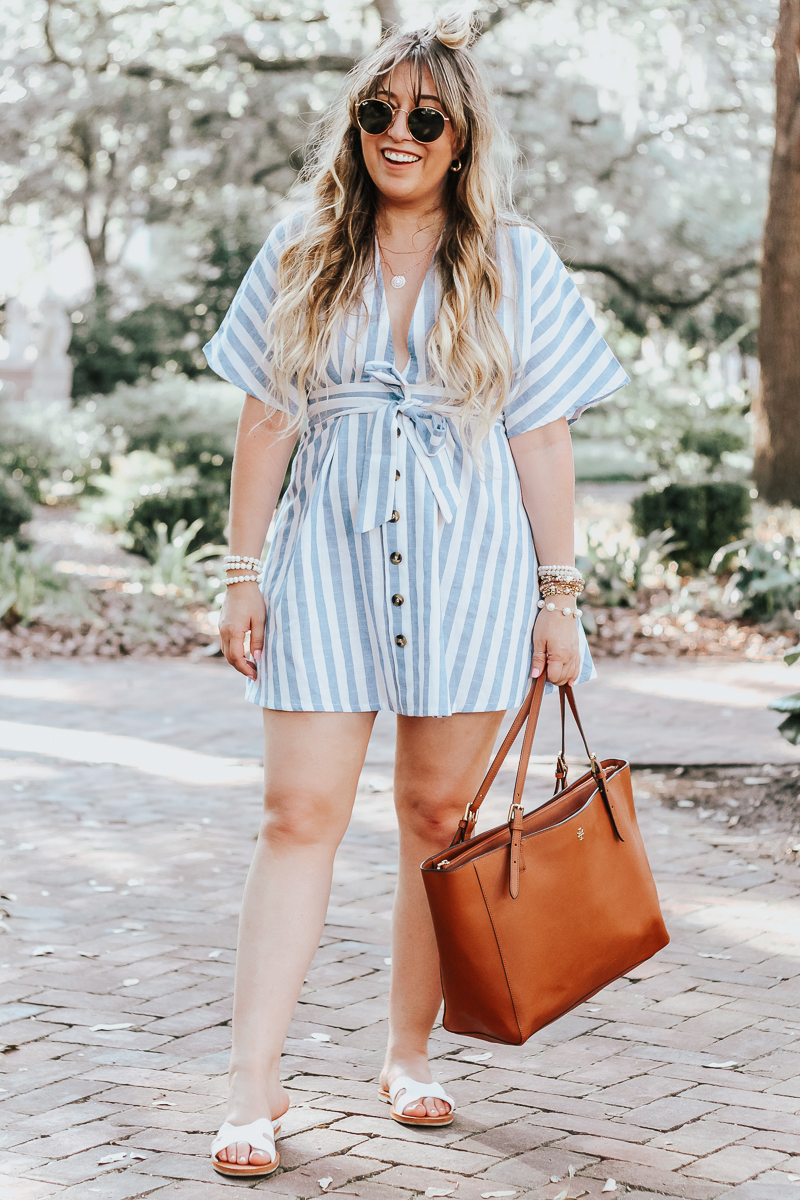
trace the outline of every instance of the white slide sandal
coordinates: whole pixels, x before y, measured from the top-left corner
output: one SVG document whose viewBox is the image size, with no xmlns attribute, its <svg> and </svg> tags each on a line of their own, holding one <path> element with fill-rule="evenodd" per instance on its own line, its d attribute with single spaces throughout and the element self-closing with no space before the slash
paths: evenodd
<svg viewBox="0 0 800 1200">
<path fill-rule="evenodd" d="M 455 1102 L 444 1090 L 439 1083 L 421 1083 L 405 1076 L 401 1076 L 392 1083 L 388 1090 L 381 1089 L 379 1095 L 380 1099 L 392 1103 L 391 1116 L 401 1124 L 413 1126 L 444 1126 L 452 1123 L 455 1112 Z M 436 1116 L 418 1116 L 406 1115 L 405 1111 L 409 1106 L 420 1103 L 427 1096 L 441 1100 L 450 1105 L 450 1112 Z M 398 1097 L 401 1092 L 400 1103 L 398 1108 Z"/>
<path fill-rule="evenodd" d="M 248 1177 L 267 1176 L 276 1170 L 280 1162 L 280 1157 L 275 1148 L 275 1134 L 280 1126 L 274 1126 L 268 1118 L 262 1117 L 246 1125 L 237 1126 L 226 1122 L 222 1125 L 211 1146 L 211 1162 L 215 1170 L 224 1175 Z M 252 1150 L 260 1151 L 270 1156 L 271 1162 L 263 1164 L 240 1164 L 219 1161 L 217 1157 L 219 1151 L 240 1142 L 248 1143 Z"/>
</svg>

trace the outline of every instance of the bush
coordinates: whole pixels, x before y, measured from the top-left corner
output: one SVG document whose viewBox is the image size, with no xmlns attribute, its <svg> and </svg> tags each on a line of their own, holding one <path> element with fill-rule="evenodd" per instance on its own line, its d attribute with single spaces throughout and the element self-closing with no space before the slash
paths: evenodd
<svg viewBox="0 0 800 1200">
<path fill-rule="evenodd" d="M 32 518 L 32 508 L 22 489 L 17 487 L 4 474 L 0 473 L 0 542 L 10 539 L 18 539 L 20 527 Z"/>
<path fill-rule="evenodd" d="M 760 542 L 756 539 L 742 541 L 720 548 L 711 564 L 712 570 L 725 569 L 726 563 L 732 559 L 733 572 L 725 588 L 723 603 L 733 605 L 737 615 L 760 621 L 769 621 L 781 614 L 790 614 L 800 610 L 800 542 L 792 537 L 779 536 L 777 541 Z M 795 627 L 792 619 L 789 627 Z"/>
<path fill-rule="evenodd" d="M 728 482 L 708 482 L 696 484 L 671 484 L 662 491 L 645 492 L 633 501 L 633 524 L 639 536 L 646 536 L 658 530 L 672 529 L 678 557 L 695 568 L 706 568 L 719 547 L 741 538 L 746 528 L 751 506 L 749 491 L 744 485 Z"/>
<path fill-rule="evenodd" d="M 171 530 L 182 520 L 189 527 L 199 520 L 203 523 L 195 532 L 189 544 L 198 545 L 209 542 L 222 543 L 225 539 L 225 530 L 228 518 L 229 496 L 227 484 L 220 480 L 200 478 L 194 483 L 182 483 L 168 486 L 158 493 L 146 496 L 135 502 L 133 511 L 124 528 L 132 537 L 130 549 L 154 562 L 157 555 L 157 541 L 155 534 L 159 525 L 164 525 Z"/>
</svg>

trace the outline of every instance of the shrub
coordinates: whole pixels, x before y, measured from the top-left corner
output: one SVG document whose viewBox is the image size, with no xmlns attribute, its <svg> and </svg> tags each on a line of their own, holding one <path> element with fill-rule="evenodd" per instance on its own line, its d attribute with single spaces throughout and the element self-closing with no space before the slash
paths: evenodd
<svg viewBox="0 0 800 1200">
<path fill-rule="evenodd" d="M 26 522 L 30 520 L 32 515 L 32 508 L 23 491 L 4 475 L 0 472 L 0 542 L 9 539 L 18 539 L 20 527 Z"/>
<path fill-rule="evenodd" d="M 662 491 L 645 492 L 633 501 L 633 524 L 639 536 L 646 536 L 658 530 L 672 529 L 679 557 L 695 568 L 706 568 L 720 546 L 741 538 L 745 530 L 751 507 L 749 491 L 744 485 L 730 482 L 708 482 L 696 484 L 670 484 Z"/>
<path fill-rule="evenodd" d="M 711 563 L 712 569 L 720 570 L 733 556 L 733 572 L 725 588 L 723 604 L 734 606 L 737 615 L 761 621 L 769 620 L 781 613 L 793 613 L 800 610 L 800 543 L 792 537 L 780 537 L 778 541 L 762 542 L 755 539 L 742 541 L 720 548 Z"/>
<path fill-rule="evenodd" d="M 124 529 L 132 536 L 131 550 L 154 562 L 158 554 L 156 532 L 161 524 L 172 530 L 181 520 L 195 529 L 188 545 L 209 542 L 221 543 L 224 539 L 228 517 L 229 497 L 227 484 L 220 480 L 199 478 L 195 483 L 177 483 L 137 500 Z M 201 536 L 196 521 L 201 521 L 202 532 Z"/>
</svg>

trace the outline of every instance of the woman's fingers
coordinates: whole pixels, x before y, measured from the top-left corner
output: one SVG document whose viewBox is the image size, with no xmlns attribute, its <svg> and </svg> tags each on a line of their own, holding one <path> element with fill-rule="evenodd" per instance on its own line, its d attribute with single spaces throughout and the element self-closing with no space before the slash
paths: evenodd
<svg viewBox="0 0 800 1200">
<path fill-rule="evenodd" d="M 255 662 L 259 661 L 264 647 L 265 635 L 265 624 L 266 610 L 264 609 L 251 619 L 250 636 L 250 652 Z"/>
<path fill-rule="evenodd" d="M 229 663 L 238 671 L 247 677 L 253 679 L 257 677 L 256 667 L 245 657 L 244 648 L 244 641 L 246 631 L 234 628 L 229 625 L 225 625 L 220 628 L 221 641 L 224 655 Z"/>
</svg>

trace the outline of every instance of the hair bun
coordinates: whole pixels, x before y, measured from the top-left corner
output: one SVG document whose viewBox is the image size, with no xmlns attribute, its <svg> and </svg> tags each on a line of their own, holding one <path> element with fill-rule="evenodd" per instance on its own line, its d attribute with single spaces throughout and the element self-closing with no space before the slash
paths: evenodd
<svg viewBox="0 0 800 1200">
<path fill-rule="evenodd" d="M 467 48 L 473 40 L 476 32 L 473 20 L 473 12 L 470 6 L 458 4 L 448 4 L 437 12 L 428 30 L 429 36 L 436 39 L 449 49 L 454 50 L 459 50 Z"/>
</svg>

